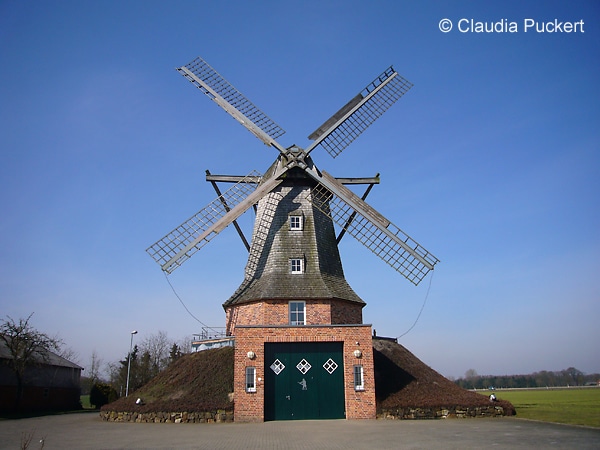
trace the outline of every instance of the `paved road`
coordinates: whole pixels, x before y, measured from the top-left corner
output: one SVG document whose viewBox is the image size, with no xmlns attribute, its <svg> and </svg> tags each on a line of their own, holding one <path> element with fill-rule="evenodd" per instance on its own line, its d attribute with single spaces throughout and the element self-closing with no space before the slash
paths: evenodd
<svg viewBox="0 0 600 450">
<path fill-rule="evenodd" d="M 600 429 L 596 429 L 535 422 L 515 418 L 430 420 L 426 421 L 388 421 L 382 420 L 348 421 L 344 420 L 271 422 L 255 424 L 226 423 L 222 424 L 144 424 L 103 422 L 95 412 L 25 419 L 0 421 L 0 449 L 21 449 L 22 435 L 33 433 L 34 437 L 28 450 L 40 449 L 40 438 L 45 436 L 44 449 L 228 449 L 299 449 L 466 449 L 488 447 L 518 449 L 546 448 L 559 449 L 600 449 Z"/>
</svg>

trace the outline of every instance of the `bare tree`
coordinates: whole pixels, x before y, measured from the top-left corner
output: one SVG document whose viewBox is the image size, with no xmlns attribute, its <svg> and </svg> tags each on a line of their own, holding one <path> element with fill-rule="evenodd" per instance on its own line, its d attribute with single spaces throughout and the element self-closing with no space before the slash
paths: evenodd
<svg viewBox="0 0 600 450">
<path fill-rule="evenodd" d="M 67 360 L 76 364 L 80 364 L 80 359 L 79 355 L 75 350 L 70 347 L 64 347 L 60 349 L 60 350 L 57 354 L 63 358 Z"/>
<path fill-rule="evenodd" d="M 146 369 L 150 371 L 151 376 L 154 376 L 164 369 L 169 364 L 169 353 L 173 344 L 169 339 L 167 333 L 163 331 L 159 331 L 155 334 L 153 334 L 143 340 L 140 345 L 140 350 L 142 354 L 148 353 L 149 357 L 149 367 Z"/>
<path fill-rule="evenodd" d="M 87 376 L 91 379 L 92 384 L 100 380 L 100 367 L 103 362 L 101 358 L 98 355 L 96 350 L 94 350 L 90 358 L 89 375 Z"/>
<path fill-rule="evenodd" d="M 122 367 L 121 360 L 117 362 L 110 362 L 106 363 L 106 371 L 108 374 L 109 382 L 113 387 L 121 398 L 125 388 L 125 381 L 123 377 L 121 376 L 122 372 Z"/>
<path fill-rule="evenodd" d="M 185 336 L 181 338 L 177 341 L 175 343 L 178 347 L 182 355 L 183 354 L 187 354 L 191 353 L 191 344 L 193 340 L 193 336 L 189 335 L 191 336 Z"/>
<path fill-rule="evenodd" d="M 60 351 L 62 341 L 57 337 L 51 337 L 44 333 L 38 331 L 28 323 L 33 315 L 33 312 L 25 319 L 20 318 L 17 322 L 7 315 L 7 319 L 2 319 L 0 326 L 0 342 L 5 345 L 9 353 L 10 357 L 8 361 L 8 365 L 15 375 L 17 383 L 17 393 L 15 401 L 15 409 L 18 410 L 23 392 L 23 381 L 24 375 L 28 367 L 47 361 L 49 356 L 49 351 Z"/>
<path fill-rule="evenodd" d="M 472 369 L 468 369 L 465 373 L 465 379 L 470 380 L 472 380 L 478 377 L 479 376 L 476 370 L 471 368 Z"/>
<path fill-rule="evenodd" d="M 115 362 L 109 362 L 106 366 L 110 383 L 122 396 L 123 388 L 127 382 L 127 371 L 129 360 L 131 357 L 130 376 L 130 391 L 134 390 L 146 383 L 161 372 L 166 369 L 171 362 L 178 357 L 187 352 L 185 349 L 189 348 L 189 341 L 184 341 L 186 343 L 184 348 L 169 338 L 166 332 L 162 331 L 158 331 L 148 336 L 141 341 L 139 345 L 135 345 L 133 351 L 122 360 Z"/>
<path fill-rule="evenodd" d="M 101 381 L 101 366 L 103 362 L 95 349 L 90 356 L 89 364 L 86 368 L 86 376 L 81 376 L 81 381 L 82 393 L 85 394 L 90 393 L 93 386 L 97 382 Z"/>
<path fill-rule="evenodd" d="M 476 370 L 471 368 L 472 369 L 468 369 L 465 373 L 465 379 L 471 383 L 473 388 L 475 388 L 475 384 L 479 376 Z"/>
</svg>

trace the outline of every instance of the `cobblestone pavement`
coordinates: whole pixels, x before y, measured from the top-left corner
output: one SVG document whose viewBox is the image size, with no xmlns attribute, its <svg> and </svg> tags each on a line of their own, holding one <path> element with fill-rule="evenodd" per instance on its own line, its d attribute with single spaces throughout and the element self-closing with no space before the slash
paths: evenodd
<svg viewBox="0 0 600 450">
<path fill-rule="evenodd" d="M 96 413 L 81 413 L 16 420 L 0 420 L 0 449 L 20 449 L 26 435 L 33 435 L 29 450 L 41 449 L 40 439 L 44 438 L 44 449 L 224 449 L 345 449 L 466 449 L 488 447 L 518 449 L 544 448 L 563 449 L 600 449 L 600 429 L 543 423 L 513 418 L 405 421 L 379 420 L 351 421 L 344 420 L 271 422 L 254 424 L 225 423 L 221 424 L 155 424 L 111 423 L 102 421 Z"/>
</svg>

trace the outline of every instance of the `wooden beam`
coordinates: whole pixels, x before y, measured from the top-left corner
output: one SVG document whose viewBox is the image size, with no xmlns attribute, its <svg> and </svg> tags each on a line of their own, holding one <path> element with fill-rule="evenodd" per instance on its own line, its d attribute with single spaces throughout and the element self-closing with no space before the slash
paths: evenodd
<svg viewBox="0 0 600 450">
<path fill-rule="evenodd" d="M 207 173 L 206 177 L 206 181 L 211 182 L 237 183 L 245 179 L 248 183 L 258 183 L 261 181 L 261 177 L 254 177 L 227 175 L 216 175 Z M 357 184 L 368 184 L 366 185 L 380 184 L 380 180 L 379 175 L 375 177 L 371 177 L 347 178 L 336 178 L 340 183 L 352 185 Z"/>
<path fill-rule="evenodd" d="M 233 224 L 247 250 L 250 251 L 250 246 L 241 228 L 237 222 L 238 221 L 234 219 Z M 216 182 L 214 181 L 210 181 L 214 189 L 226 210 L 229 213 L 230 209 L 227 203 L 223 197 L 221 192 Z M 211 174 L 207 168 L 206 173 L 207 179 Z"/>
<path fill-rule="evenodd" d="M 346 229 L 350 226 L 356 215 L 356 211 L 354 211 L 350 216 L 347 221 L 346 223 L 342 228 L 336 240 L 336 242 L 338 245 L 346 232 Z M 362 197 L 363 202 L 367 197 L 374 185 L 374 183 L 370 183 Z M 378 181 L 379 179 L 379 175 L 381 174 L 377 173 L 375 177 Z"/>
</svg>

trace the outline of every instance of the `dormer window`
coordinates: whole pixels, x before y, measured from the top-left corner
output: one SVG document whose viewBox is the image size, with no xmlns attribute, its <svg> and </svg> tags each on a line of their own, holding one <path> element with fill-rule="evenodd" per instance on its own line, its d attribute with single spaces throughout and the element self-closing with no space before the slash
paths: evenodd
<svg viewBox="0 0 600 450">
<path fill-rule="evenodd" d="M 304 260 L 301 258 L 294 258 L 290 259 L 290 272 L 293 274 L 300 274 L 304 273 Z"/>
<path fill-rule="evenodd" d="M 303 227 L 303 217 L 300 215 L 290 215 L 289 218 L 289 223 L 290 231 L 302 231 Z"/>
</svg>

